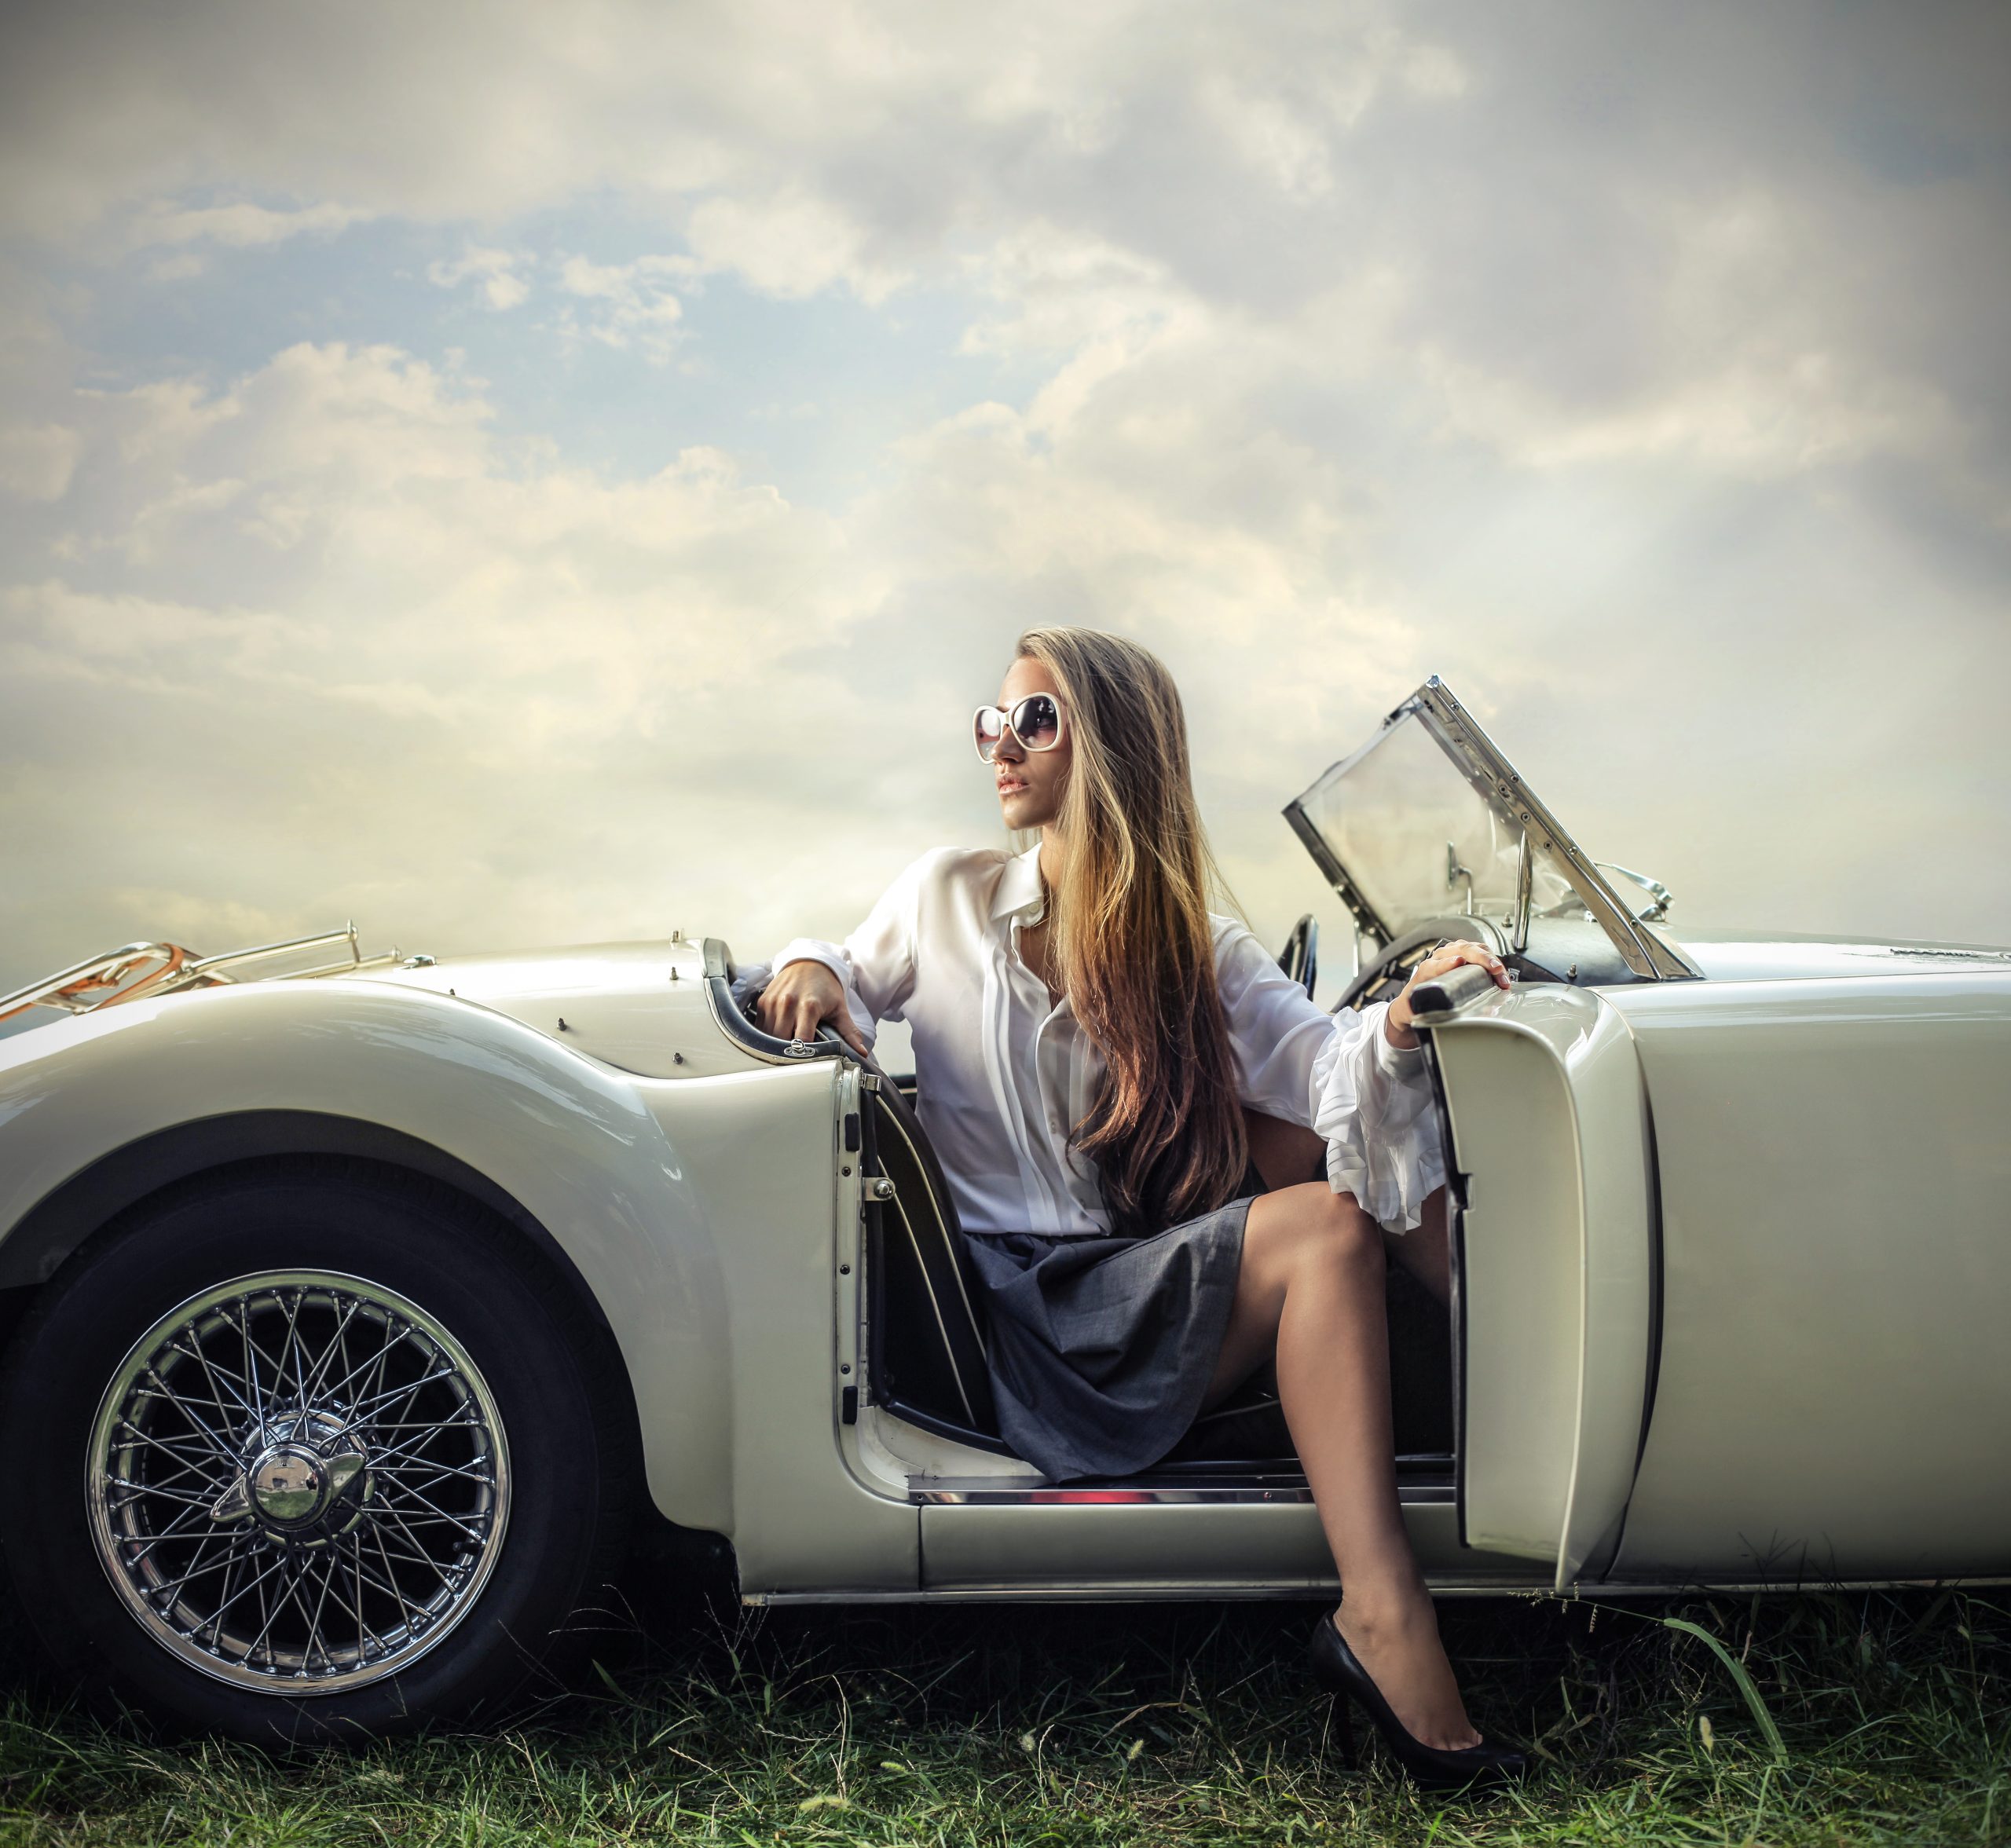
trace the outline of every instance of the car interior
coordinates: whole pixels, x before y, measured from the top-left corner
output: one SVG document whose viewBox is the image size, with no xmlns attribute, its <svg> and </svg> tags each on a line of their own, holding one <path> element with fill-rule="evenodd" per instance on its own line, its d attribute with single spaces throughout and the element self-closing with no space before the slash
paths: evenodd
<svg viewBox="0 0 2011 1848">
<path fill-rule="evenodd" d="M 914 1077 L 888 1074 L 869 1062 L 858 1137 L 863 1173 L 893 1184 L 884 1198 L 867 1198 L 868 1402 L 879 1411 L 936 1436 L 999 1457 L 1013 1455 L 999 1434 L 985 1361 L 987 1334 L 951 1193 L 919 1118 Z M 1395 1459 L 1400 1484 L 1416 1491 L 1451 1491 L 1456 1464 L 1455 1366 L 1451 1316 L 1423 1286 L 1394 1262 L 1386 1268 Z M 1182 1440 L 1152 1470 L 1101 1488 L 1258 1487 L 1282 1492 L 1305 1486 L 1270 1372 L 1266 1368 L 1198 1418 Z M 1244 1191 L 1251 1195 L 1324 1176 L 1324 1143 L 1310 1130 L 1246 1110 L 1251 1158 Z M 821 1046 L 789 1048 L 762 1030 L 754 1007 L 760 986 L 739 985 L 727 946 L 709 938 L 705 943 L 706 978 L 721 1026 L 770 1057 L 806 1054 L 850 1056 L 827 1025 Z M 1317 935 L 1310 915 L 1295 926 L 1280 965 L 1313 992 Z M 1405 975 L 1427 945 L 1393 946 L 1380 983 L 1356 982 L 1346 998 Z M 855 1396 L 848 1394 L 848 1422 L 858 1415 Z"/>
<path fill-rule="evenodd" d="M 893 1181 L 892 1197 L 867 1206 L 870 1348 L 867 1374 L 873 1402 L 885 1412 L 943 1437 L 994 1454 L 1011 1455 L 998 1434 L 985 1364 L 985 1330 L 949 1190 L 914 1111 L 912 1085 L 881 1078 L 870 1092 L 863 1151 L 867 1171 Z M 1393 1263 L 1387 1270 L 1395 1446 L 1400 1475 L 1450 1479 L 1453 1447 L 1451 1334 L 1448 1313 L 1408 1272 Z M 1257 1478 L 1280 1488 L 1304 1482 L 1268 1369 L 1198 1418 L 1185 1436 L 1152 1471 L 1125 1480 L 1130 1488 L 1184 1480 Z M 1253 1193 L 1322 1176 L 1325 1146 L 1311 1131 L 1246 1111 L 1253 1157 L 1246 1188 Z"/>
</svg>

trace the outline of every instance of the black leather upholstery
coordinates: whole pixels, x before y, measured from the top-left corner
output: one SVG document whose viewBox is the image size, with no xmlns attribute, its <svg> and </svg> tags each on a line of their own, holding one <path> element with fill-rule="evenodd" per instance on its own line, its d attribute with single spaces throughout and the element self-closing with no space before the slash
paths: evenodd
<svg viewBox="0 0 2011 1848">
<path fill-rule="evenodd" d="M 985 1337 L 976 1305 L 979 1300 L 947 1184 L 910 1105 L 891 1081 L 883 1079 L 871 1099 L 870 1153 L 879 1173 L 894 1183 L 893 1198 L 879 1205 L 871 1259 L 873 1385 L 876 1400 L 910 1421 L 1002 1449 L 985 1359 Z"/>
</svg>

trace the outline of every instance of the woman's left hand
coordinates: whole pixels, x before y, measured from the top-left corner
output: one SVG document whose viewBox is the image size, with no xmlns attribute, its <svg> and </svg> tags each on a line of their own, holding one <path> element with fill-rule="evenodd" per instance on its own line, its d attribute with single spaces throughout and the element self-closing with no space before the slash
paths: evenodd
<svg viewBox="0 0 2011 1848">
<path fill-rule="evenodd" d="M 1482 944 L 1465 940 L 1442 943 L 1414 968 L 1401 993 L 1391 1004 L 1385 1019 L 1385 1033 L 1392 1045 L 1407 1050 L 1419 1043 L 1411 1023 L 1413 1017 L 1412 992 L 1419 983 L 1441 975 L 1464 963 L 1486 968 L 1502 989 L 1511 986 L 1507 969 L 1496 954 Z"/>
</svg>

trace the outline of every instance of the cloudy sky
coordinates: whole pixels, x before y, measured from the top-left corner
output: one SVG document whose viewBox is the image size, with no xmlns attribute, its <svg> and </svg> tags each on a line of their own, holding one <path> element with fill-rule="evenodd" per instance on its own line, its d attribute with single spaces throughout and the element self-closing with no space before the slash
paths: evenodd
<svg viewBox="0 0 2011 1848">
<path fill-rule="evenodd" d="M 10 14 L 0 82 L 0 988 L 130 938 L 167 935 L 207 951 L 357 920 L 368 944 L 433 950 L 707 931 L 753 956 L 800 928 L 841 931 L 916 851 L 999 836 L 965 728 L 1027 624 L 1070 620 L 1125 631 L 1161 651 L 1187 692 L 1205 807 L 1237 896 L 1269 939 L 1310 906 L 1341 931 L 1277 810 L 1429 672 L 1445 675 L 1591 852 L 1657 873 L 1679 895 L 1672 922 L 2011 942 L 2011 9 L 2000 4 L 1313 3 L 627 5 L 37 6 Z"/>
</svg>

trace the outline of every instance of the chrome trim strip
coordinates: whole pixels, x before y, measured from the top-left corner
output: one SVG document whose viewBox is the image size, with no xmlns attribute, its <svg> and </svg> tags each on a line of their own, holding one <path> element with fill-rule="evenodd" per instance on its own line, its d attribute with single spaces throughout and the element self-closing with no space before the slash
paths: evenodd
<svg viewBox="0 0 2011 1848">
<path fill-rule="evenodd" d="M 909 1499 L 923 1506 L 1073 1506 L 1311 1504 L 1313 1495 L 1302 1477 L 1283 1476 L 1268 1485 L 1261 1479 L 1142 1484 L 1118 1480 L 1104 1484 L 1002 1483 L 998 1477 L 947 1478 L 910 1477 Z M 1401 1506 L 1451 1506 L 1455 1497 L 1452 1481 L 1444 1479 L 1398 1484 L 1398 1499 Z"/>
<path fill-rule="evenodd" d="M 1208 1601 L 1308 1599 L 1330 1595 L 1339 1579 L 1180 1581 L 1115 1580 L 1083 1584 L 995 1585 L 931 1589 L 872 1589 L 745 1592 L 740 1597 L 743 1607 L 914 1604 Z M 1532 1596 L 1548 1602 L 1570 1603 L 1586 1597 L 1642 1597 L 1899 1589 L 1932 1590 L 2011 1585 L 2011 1575 L 1986 1575 L 1941 1579 L 1861 1579 L 1801 1583 L 1779 1581 L 1588 1581 L 1575 1584 L 1569 1594 L 1559 1594 L 1533 1572 L 1531 1575 L 1427 1582 L 1433 1597 Z"/>
<path fill-rule="evenodd" d="M 362 961 L 356 926 L 352 920 L 341 930 L 222 953 L 189 964 L 185 973 L 191 978 L 201 977 L 235 965 L 302 950 L 345 943 L 350 953 L 348 963 L 326 965 L 327 969 L 359 967 Z M 312 973 L 325 972 L 319 968 Z"/>
</svg>

